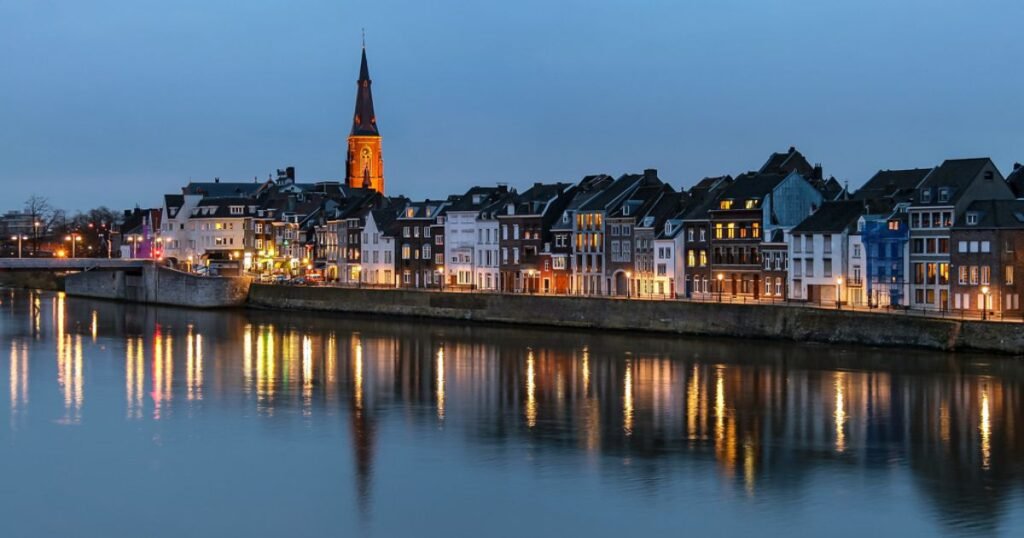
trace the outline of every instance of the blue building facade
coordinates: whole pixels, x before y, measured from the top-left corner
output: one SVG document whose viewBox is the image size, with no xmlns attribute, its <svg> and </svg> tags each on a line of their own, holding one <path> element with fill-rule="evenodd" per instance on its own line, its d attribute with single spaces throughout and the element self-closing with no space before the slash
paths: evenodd
<svg viewBox="0 0 1024 538">
<path fill-rule="evenodd" d="M 907 275 L 908 267 L 907 252 L 909 240 L 909 229 L 906 213 L 896 212 L 889 215 L 866 215 L 861 218 L 861 235 L 866 257 L 865 291 L 870 306 L 907 306 Z"/>
</svg>

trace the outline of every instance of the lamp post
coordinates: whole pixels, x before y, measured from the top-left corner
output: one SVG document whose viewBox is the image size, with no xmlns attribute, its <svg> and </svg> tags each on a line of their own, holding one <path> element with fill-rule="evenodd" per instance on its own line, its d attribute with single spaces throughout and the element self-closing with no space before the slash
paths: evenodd
<svg viewBox="0 0 1024 538">
<path fill-rule="evenodd" d="M 632 281 L 631 276 L 632 278 L 632 272 L 630 271 L 626 271 L 625 274 L 627 281 L 626 280 L 627 288 L 627 298 L 631 298 L 631 287 Z"/>
<path fill-rule="evenodd" d="M 18 246 L 18 258 L 23 258 L 23 241 L 28 239 L 28 236 L 23 235 L 19 234 L 10 238 L 13 240 L 17 240 Z"/>
<path fill-rule="evenodd" d="M 43 224 L 37 220 L 33 222 L 33 255 L 38 257 L 39 228 Z"/>
<path fill-rule="evenodd" d="M 71 244 L 71 257 L 76 259 L 76 243 L 81 241 L 82 239 L 81 235 L 77 232 L 73 232 L 65 237 L 65 241 L 69 241 Z"/>
<path fill-rule="evenodd" d="M 439 291 L 444 291 L 444 267 L 439 265 L 435 270 L 438 280 Z"/>
<path fill-rule="evenodd" d="M 843 282 L 842 277 L 838 277 L 836 280 L 837 285 L 836 290 L 836 308 L 841 310 L 841 303 L 842 305 L 841 296 L 842 298 L 841 290 Z"/>
<path fill-rule="evenodd" d="M 721 272 L 717 275 L 718 287 L 718 302 L 721 303 L 722 301 L 722 297 L 724 282 L 724 276 Z"/>
<path fill-rule="evenodd" d="M 982 316 L 982 321 L 987 320 L 987 312 L 989 301 L 990 290 L 988 286 L 983 286 L 981 289 L 983 295 Z"/>
</svg>

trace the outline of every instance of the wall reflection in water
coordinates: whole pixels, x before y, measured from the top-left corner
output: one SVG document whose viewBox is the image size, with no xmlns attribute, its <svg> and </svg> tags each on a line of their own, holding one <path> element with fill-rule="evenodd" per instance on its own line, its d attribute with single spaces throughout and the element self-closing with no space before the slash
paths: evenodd
<svg viewBox="0 0 1024 538">
<path fill-rule="evenodd" d="M 348 425 L 359 510 L 369 512 L 380 423 L 393 419 L 441 433 L 455 431 L 470 444 L 523 443 L 537 455 L 579 455 L 600 466 L 616 461 L 646 462 L 629 468 L 631 474 L 657 476 L 660 468 L 684 457 L 713 466 L 722 482 L 751 498 L 799 487 L 811 474 L 855 468 L 885 474 L 895 467 L 908 470 L 937 517 L 952 525 L 997 526 L 1024 473 L 1024 430 L 1013 423 L 1020 412 L 1024 366 L 1014 360 L 958 358 L 905 351 L 849 350 L 770 343 L 744 343 L 457 326 L 453 325 L 337 319 L 295 314 L 188 312 L 50 298 L 52 326 L 41 326 L 39 295 L 7 295 L 5 317 L 25 320 L 25 335 L 6 333 L 11 417 L 29 407 L 30 347 L 49 339 L 56 348 L 56 377 L 67 421 L 87 425 L 90 417 L 82 402 L 92 380 L 84 373 L 84 346 L 108 346 L 88 348 L 92 362 L 122 345 L 127 419 L 166 420 L 179 406 L 242 407 L 269 421 L 341 419 Z"/>
</svg>

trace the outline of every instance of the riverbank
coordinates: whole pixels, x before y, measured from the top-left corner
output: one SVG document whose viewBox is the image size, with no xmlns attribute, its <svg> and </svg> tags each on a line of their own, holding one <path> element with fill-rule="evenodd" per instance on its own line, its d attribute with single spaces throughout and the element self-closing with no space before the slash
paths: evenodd
<svg viewBox="0 0 1024 538">
<path fill-rule="evenodd" d="M 679 334 L 684 335 L 768 339 L 892 347 L 910 347 L 946 351 L 967 350 L 1019 355 L 1024 354 L 1024 327 L 1017 324 L 944 319 L 775 305 L 755 305 L 699 303 L 680 301 L 635 301 L 607 298 L 453 293 L 414 290 L 276 286 L 253 284 L 249 290 L 248 305 L 259 308 L 301 310 L 462 320 L 494 323 Z"/>
<path fill-rule="evenodd" d="M 64 275 L 53 272 L 20 271 L 4 272 L 0 271 L 0 287 L 6 288 L 23 289 L 33 289 L 51 291 L 63 291 L 65 278 Z"/>
</svg>

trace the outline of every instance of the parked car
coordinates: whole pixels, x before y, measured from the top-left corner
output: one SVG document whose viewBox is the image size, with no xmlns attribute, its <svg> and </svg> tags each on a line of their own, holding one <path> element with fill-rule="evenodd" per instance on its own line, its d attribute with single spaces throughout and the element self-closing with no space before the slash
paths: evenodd
<svg viewBox="0 0 1024 538">
<path fill-rule="evenodd" d="M 286 283 L 288 279 L 285 275 L 281 274 L 278 274 L 273 276 L 273 283 L 278 284 L 282 284 Z"/>
</svg>

